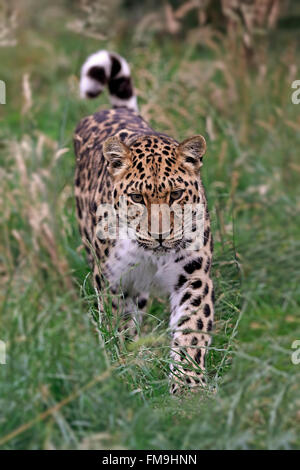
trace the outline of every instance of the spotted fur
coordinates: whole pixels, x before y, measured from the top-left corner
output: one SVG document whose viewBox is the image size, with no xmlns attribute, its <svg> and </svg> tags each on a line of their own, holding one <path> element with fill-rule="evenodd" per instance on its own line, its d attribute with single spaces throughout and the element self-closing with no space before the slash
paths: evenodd
<svg viewBox="0 0 300 470">
<path fill-rule="evenodd" d="M 74 138 L 76 158 L 75 190 L 77 213 L 80 231 L 92 268 L 95 287 L 101 294 L 102 300 L 108 282 L 115 310 L 120 308 L 118 299 L 122 298 L 123 331 L 135 335 L 150 292 L 165 292 L 170 298 L 170 328 L 172 336 L 171 355 L 173 360 L 171 392 L 175 393 L 184 385 L 194 387 L 205 383 L 205 361 L 206 351 L 210 344 L 214 312 L 214 292 L 210 273 L 212 258 L 213 244 L 206 198 L 200 174 L 205 147 L 204 137 L 196 136 L 179 143 L 174 139 L 151 128 L 131 105 L 136 101 L 127 64 L 123 58 L 105 51 L 100 51 L 89 58 L 82 69 L 81 90 L 85 97 L 90 93 L 99 94 L 105 84 L 112 90 L 112 81 L 118 79 L 120 88 L 114 86 L 115 109 L 103 110 L 82 119 L 77 127 Z M 199 248 L 187 249 L 189 241 L 184 235 L 176 238 L 175 227 L 171 223 L 170 234 L 164 234 L 161 230 L 161 223 L 157 234 L 136 228 L 135 238 L 110 240 L 99 235 L 99 226 L 105 214 L 98 214 L 101 204 L 112 204 L 117 211 L 121 196 L 127 196 L 129 208 L 137 209 L 145 206 L 151 214 L 152 204 L 163 204 L 172 208 L 174 195 L 180 196 L 176 202 L 181 208 L 190 203 L 194 204 L 201 203 L 205 210 L 203 243 Z M 124 76 L 131 87 L 124 99 L 121 86 Z M 98 88 L 91 87 L 90 79 L 100 82 Z M 138 193 L 139 203 L 130 198 Z"/>
</svg>

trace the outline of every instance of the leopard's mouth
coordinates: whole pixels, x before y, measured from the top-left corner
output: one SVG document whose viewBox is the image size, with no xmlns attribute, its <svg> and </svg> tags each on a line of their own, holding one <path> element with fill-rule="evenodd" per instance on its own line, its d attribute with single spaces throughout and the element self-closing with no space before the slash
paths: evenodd
<svg viewBox="0 0 300 470">
<path fill-rule="evenodd" d="M 151 251 L 155 253 L 155 254 L 159 254 L 168 253 L 172 251 L 180 248 L 184 242 L 184 240 L 173 240 L 175 241 L 168 240 L 164 245 L 164 243 L 160 243 L 155 240 L 156 241 L 147 242 L 137 239 L 138 244 L 143 248 L 148 251 Z"/>
</svg>

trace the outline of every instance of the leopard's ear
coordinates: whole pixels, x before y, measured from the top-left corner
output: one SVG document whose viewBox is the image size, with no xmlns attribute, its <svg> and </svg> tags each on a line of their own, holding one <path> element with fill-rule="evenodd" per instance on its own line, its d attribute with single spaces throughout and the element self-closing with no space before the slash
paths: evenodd
<svg viewBox="0 0 300 470">
<path fill-rule="evenodd" d="M 206 142 L 203 136 L 197 135 L 192 137 L 185 140 L 179 144 L 177 152 L 181 159 L 183 160 L 184 164 L 192 169 L 199 169 L 202 165 L 202 159 L 205 153 L 206 149 Z"/>
<path fill-rule="evenodd" d="M 129 148 L 122 142 L 116 137 L 110 137 L 104 142 L 103 147 L 103 154 L 109 165 L 108 168 L 109 172 L 114 176 L 120 173 L 124 170 L 130 166 L 131 160 L 131 154 Z"/>
</svg>

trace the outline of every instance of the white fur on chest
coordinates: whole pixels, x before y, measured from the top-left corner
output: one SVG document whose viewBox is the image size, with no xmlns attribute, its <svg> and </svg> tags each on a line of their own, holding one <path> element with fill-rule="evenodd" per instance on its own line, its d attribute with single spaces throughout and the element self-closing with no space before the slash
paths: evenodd
<svg viewBox="0 0 300 470">
<path fill-rule="evenodd" d="M 108 264 L 111 272 L 109 278 L 112 283 L 117 284 L 121 282 L 123 289 L 134 295 L 143 292 L 148 292 L 155 291 L 156 294 L 165 294 L 171 291 L 178 277 L 179 268 L 174 261 L 178 254 L 172 253 L 157 255 L 147 251 L 137 245 L 130 240 L 123 240 L 118 242 L 108 260 Z"/>
</svg>

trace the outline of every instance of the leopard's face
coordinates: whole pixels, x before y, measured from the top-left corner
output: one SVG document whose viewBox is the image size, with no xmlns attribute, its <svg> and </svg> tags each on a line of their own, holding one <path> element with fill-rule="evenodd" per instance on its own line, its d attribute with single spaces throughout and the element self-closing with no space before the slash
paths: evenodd
<svg viewBox="0 0 300 470">
<path fill-rule="evenodd" d="M 108 139 L 104 145 L 104 154 L 109 162 L 109 168 L 114 184 L 113 200 L 115 209 L 121 213 L 122 222 L 126 216 L 129 237 L 135 238 L 139 245 L 148 250 L 161 253 L 178 248 L 184 248 L 191 239 L 191 234 L 196 231 L 195 218 L 195 210 L 201 204 L 199 188 L 201 160 L 205 150 L 205 142 L 203 137 L 197 136 L 187 140 L 180 144 L 168 138 L 154 135 L 156 136 L 144 136 L 136 139 L 129 148 L 115 137 Z M 121 205 L 123 212 L 119 211 Z"/>
</svg>

